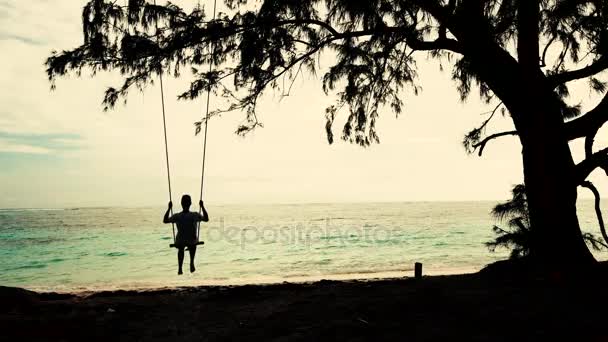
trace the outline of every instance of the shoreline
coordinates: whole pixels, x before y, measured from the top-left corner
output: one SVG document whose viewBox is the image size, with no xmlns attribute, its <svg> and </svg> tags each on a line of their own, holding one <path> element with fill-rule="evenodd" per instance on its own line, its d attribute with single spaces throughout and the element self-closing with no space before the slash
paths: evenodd
<svg viewBox="0 0 608 342">
<path fill-rule="evenodd" d="M 606 279 L 520 278 L 507 275 L 496 277 L 483 272 L 461 275 L 426 276 L 421 279 L 408 278 L 335 281 L 328 280 L 306 283 L 284 283 L 268 285 L 204 286 L 138 291 L 119 290 L 79 294 L 37 293 L 15 288 L 0 288 L 0 298 L 4 304 L 0 319 L 7 340 L 50 341 L 97 341 L 130 340 L 161 341 L 210 341 L 257 340 L 272 341 L 348 340 L 359 341 L 397 340 L 418 341 L 472 340 L 477 341 L 565 340 L 606 341 L 608 336 L 603 330 L 604 307 L 608 304 L 608 294 L 602 289 Z"/>
<path fill-rule="evenodd" d="M 263 277 L 226 280 L 202 280 L 185 273 L 179 280 L 165 281 L 164 285 L 158 282 L 144 282 L 126 283 L 113 286 L 102 285 L 96 286 L 53 287 L 35 286 L 15 286 L 18 288 L 39 293 L 51 293 L 80 295 L 101 292 L 113 292 L 122 291 L 137 292 L 161 290 L 174 290 L 193 287 L 197 288 L 212 287 L 263 286 L 269 286 L 283 284 L 309 284 L 324 281 L 375 281 L 409 279 L 414 277 L 414 268 L 401 271 L 358 272 L 335 274 L 303 276 L 273 277 Z M 443 276 L 466 275 L 477 273 L 485 266 L 478 268 L 469 267 L 465 268 L 437 269 L 424 270 L 423 276 Z"/>
</svg>

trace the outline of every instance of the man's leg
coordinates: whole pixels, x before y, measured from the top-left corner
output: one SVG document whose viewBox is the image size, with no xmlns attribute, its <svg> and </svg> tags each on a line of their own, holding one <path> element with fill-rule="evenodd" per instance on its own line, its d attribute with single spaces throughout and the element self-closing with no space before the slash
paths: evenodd
<svg viewBox="0 0 608 342">
<path fill-rule="evenodd" d="M 188 247 L 190 258 L 190 272 L 195 272 L 194 260 L 197 246 L 195 245 L 193 245 Z"/>
<path fill-rule="evenodd" d="M 178 246 L 178 275 L 184 274 L 183 273 L 182 268 L 184 257 L 184 246 L 180 246 L 179 248 Z"/>
</svg>

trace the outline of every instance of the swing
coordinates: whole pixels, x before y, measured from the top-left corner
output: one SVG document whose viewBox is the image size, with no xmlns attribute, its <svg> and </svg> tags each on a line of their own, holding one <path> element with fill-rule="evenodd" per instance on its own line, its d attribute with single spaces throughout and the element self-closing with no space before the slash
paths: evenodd
<svg viewBox="0 0 608 342">
<path fill-rule="evenodd" d="M 162 66 L 159 66 L 159 76 L 161 96 L 161 101 L 163 125 L 165 152 L 167 176 L 169 199 L 172 203 L 172 194 L 168 146 L 165 105 L 163 79 Z M 209 115 L 209 107 L 211 88 L 209 85 L 207 88 L 207 96 L 203 147 L 202 162 L 201 173 L 200 200 L 202 201 L 203 196 L 206 154 L 207 138 Z M 205 241 L 200 241 L 200 222 L 197 222 L 196 245 L 203 245 Z M 176 242 L 175 223 L 171 222 L 172 226 L 173 243 L 168 246 L 171 248 L 176 248 Z M 217 0 L 214 0 L 213 15 L 213 21 L 216 17 L 216 10 Z M 209 72 L 212 72 L 212 62 L 209 65 Z M 155 25 L 158 33 L 158 21 Z M 171 207 L 170 213 L 173 217 L 173 212 Z M 199 208 L 199 215 L 201 212 L 202 208 Z M 154 0 L 154 4 L 156 7 L 156 0 Z"/>
</svg>

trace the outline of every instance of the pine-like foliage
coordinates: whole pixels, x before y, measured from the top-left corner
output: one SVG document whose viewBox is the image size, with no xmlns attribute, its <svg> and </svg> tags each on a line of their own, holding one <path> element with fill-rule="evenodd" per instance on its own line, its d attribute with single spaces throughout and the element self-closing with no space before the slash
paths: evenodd
<svg viewBox="0 0 608 342">
<path fill-rule="evenodd" d="M 220 13 L 214 21 L 201 6 L 187 12 L 174 3 L 159 5 L 142 0 L 116 1 L 110 0 L 89 0 L 82 13 L 84 43 L 73 50 L 53 53 L 47 61 L 47 73 L 54 86 L 56 78 L 71 73 L 117 70 L 124 76 L 124 84 L 107 89 L 104 99 L 106 109 L 111 108 L 133 88 L 142 89 L 153 81 L 159 70 L 179 77 L 185 67 L 192 71 L 191 86 L 178 97 L 192 100 L 209 88 L 226 99 L 231 105 L 213 111 L 212 115 L 229 111 L 243 111 L 246 115 L 245 124 L 238 128 L 237 133 L 245 133 L 259 125 L 255 110 L 258 99 L 266 90 L 273 89 L 288 92 L 294 79 L 304 73 L 315 74 L 319 69 L 319 57 L 324 52 L 336 57 L 322 77 L 323 90 L 338 94 L 338 101 L 326 109 L 328 139 L 331 143 L 334 138 L 332 127 L 337 115 L 343 111 L 348 115 L 341 133 L 343 139 L 364 145 L 379 141 L 376 124 L 380 111 L 385 107 L 398 115 L 404 108 L 403 90 L 409 89 L 416 93 L 419 89 L 415 52 L 422 51 L 443 65 L 448 63 L 463 100 L 476 88 L 487 102 L 497 100 L 486 81 L 477 75 L 467 50 L 468 41 L 489 39 L 500 49 L 513 53 L 518 31 L 518 0 L 266 0 L 262 1 L 224 0 L 229 13 Z M 556 92 L 562 97 L 568 96 L 567 83 L 558 81 L 568 73 L 566 69 L 583 61 L 592 63 L 602 70 L 608 66 L 605 53 L 607 45 L 608 1 L 541 0 L 540 41 L 546 45 L 540 62 L 547 76 L 556 78 Z M 465 137 L 465 146 L 472 151 L 483 139 L 485 123 Z M 478 37 L 457 36 L 456 31 L 476 23 L 487 29 L 476 33 Z M 585 73 L 581 77 L 589 77 L 589 88 L 604 93 L 607 88 L 601 79 Z M 581 110 L 564 105 L 563 116 L 568 119 L 579 115 Z M 212 63 L 214 72 L 205 71 L 207 63 Z M 559 51 L 550 62 L 551 48 Z"/>
<path fill-rule="evenodd" d="M 492 228 L 497 238 L 485 244 L 493 252 L 498 248 L 505 248 L 510 250 L 510 258 L 513 259 L 524 257 L 530 253 L 531 243 L 531 233 L 530 220 L 526 196 L 525 186 L 520 184 L 513 187 L 512 192 L 512 198 L 505 202 L 497 204 L 492 210 L 492 214 L 496 220 L 507 224 L 507 228 L 502 228 L 496 225 Z M 608 249 L 608 242 L 603 242 L 593 234 L 589 233 L 584 233 L 583 238 L 590 247 L 596 250 Z"/>
<path fill-rule="evenodd" d="M 522 185 L 516 185 L 512 190 L 512 198 L 504 203 L 497 204 L 492 211 L 493 216 L 499 221 L 507 223 L 508 228 L 504 229 L 498 226 L 494 226 L 493 230 L 496 235 L 495 240 L 485 243 L 492 253 L 497 247 L 502 247 L 512 250 L 510 255 L 511 259 L 527 256 L 530 250 L 530 223 L 525 192 L 525 187 Z"/>
</svg>

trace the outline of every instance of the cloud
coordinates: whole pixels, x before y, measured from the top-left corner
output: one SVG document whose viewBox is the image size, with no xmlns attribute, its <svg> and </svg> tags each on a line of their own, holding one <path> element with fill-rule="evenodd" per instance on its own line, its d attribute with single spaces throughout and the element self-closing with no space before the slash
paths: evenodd
<svg viewBox="0 0 608 342">
<path fill-rule="evenodd" d="M 0 132 L 0 153 L 12 153 L 35 154 L 51 154 L 64 151 L 79 149 L 82 145 L 82 140 L 80 136 L 72 134 L 17 134 L 4 132 Z"/>
<path fill-rule="evenodd" d="M 64 148 L 68 148 L 81 147 L 83 143 L 82 139 L 75 136 L 73 137 L 61 137 L 53 138 L 53 140 L 52 140 L 54 143 L 64 147 Z"/>
<path fill-rule="evenodd" d="M 15 9 L 15 5 L 10 3 L 10 2 L 6 0 L 2 0 L 1 2 L 0 0 L 0 13 L 5 12 L 12 9 Z"/>
<path fill-rule="evenodd" d="M 0 40 L 15 40 L 26 44 L 33 45 L 44 45 L 45 43 L 39 40 L 30 37 L 7 33 L 0 33 Z"/>
<path fill-rule="evenodd" d="M 42 147 L 22 144 L 14 143 L 8 140 L 0 139 L 0 153 L 8 153 L 31 154 L 49 154 L 53 152 L 52 150 Z"/>
<path fill-rule="evenodd" d="M 38 1 L 34 4 L 26 1 L 8 0 L 4 0 L 0 2 L 0 41 L 17 41 L 28 45 L 39 46 L 55 45 L 59 43 L 71 40 L 74 36 L 65 34 L 73 25 L 79 24 L 80 16 L 72 14 L 79 12 L 81 7 L 86 1 Z M 55 20 L 41 20 L 41 18 L 48 18 L 53 16 Z"/>
</svg>

